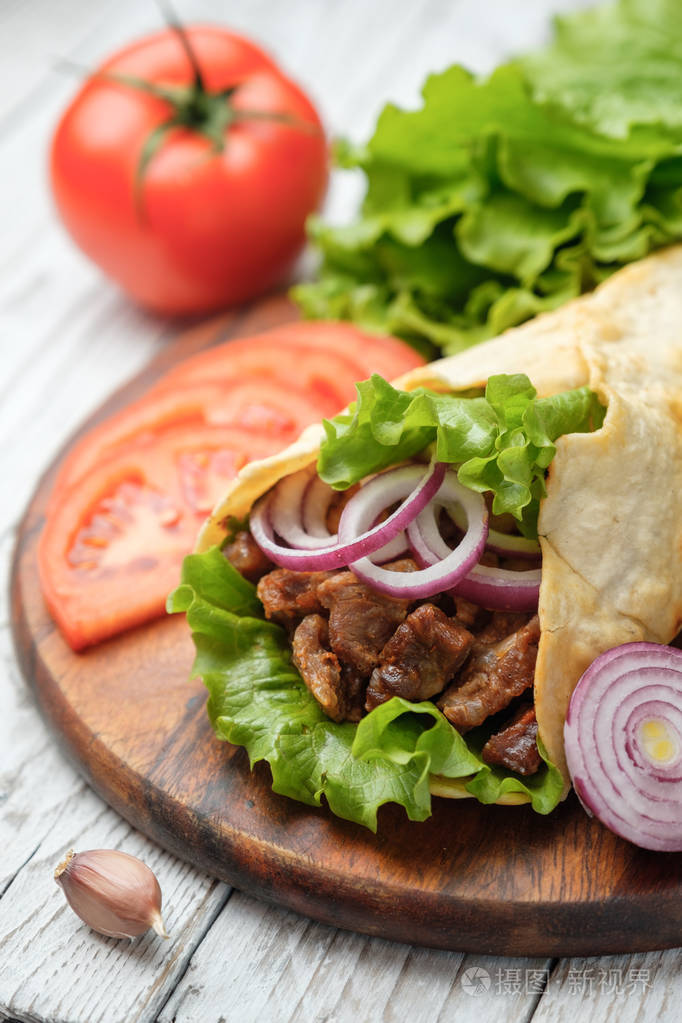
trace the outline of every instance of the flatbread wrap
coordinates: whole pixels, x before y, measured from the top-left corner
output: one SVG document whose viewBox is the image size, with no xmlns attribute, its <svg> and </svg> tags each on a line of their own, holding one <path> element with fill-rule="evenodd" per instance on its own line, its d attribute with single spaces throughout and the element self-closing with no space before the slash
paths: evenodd
<svg viewBox="0 0 682 1023">
<path fill-rule="evenodd" d="M 557 779 L 552 806 L 569 791 L 570 779 L 564 753 L 564 724 L 571 695 L 583 672 L 601 652 L 635 640 L 670 644 L 682 626 L 682 519 L 677 510 L 677 496 L 682 490 L 682 249 L 676 246 L 616 273 L 593 293 L 472 349 L 414 371 L 394 383 L 401 391 L 427 390 L 455 395 L 476 393 L 501 374 L 526 374 L 541 399 L 586 387 L 607 411 L 596 428 L 560 434 L 546 475 L 536 528 L 543 558 L 538 608 L 539 641 L 533 682 L 539 744 Z M 308 428 L 296 443 L 276 456 L 245 466 L 201 530 L 194 557 L 224 544 L 230 524 L 249 515 L 257 501 L 283 478 L 314 465 L 328 434 L 321 425 Z M 500 784 L 494 798 L 471 791 L 466 776 L 444 778 L 424 754 L 423 764 L 431 765 L 430 776 L 418 782 L 437 794 L 457 796 L 475 794 L 485 802 L 534 802 L 532 786 Z M 171 601 L 172 610 L 199 611 L 192 567 Z M 335 793 L 318 786 L 309 802 L 319 802 L 321 790 L 334 811 L 375 825 L 376 806 L 369 820 L 334 807 Z M 209 663 L 198 656 L 196 674 L 205 674 Z M 237 726 L 222 736 L 240 742 L 240 730 Z M 275 787 L 286 792 L 287 784 L 275 779 Z M 251 761 L 259 759 L 259 750 L 250 748 Z"/>
</svg>

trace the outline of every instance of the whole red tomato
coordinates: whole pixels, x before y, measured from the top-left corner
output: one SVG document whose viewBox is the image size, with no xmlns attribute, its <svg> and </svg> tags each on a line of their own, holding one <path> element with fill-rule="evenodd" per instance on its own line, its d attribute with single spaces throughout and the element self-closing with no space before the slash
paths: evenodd
<svg viewBox="0 0 682 1023">
<path fill-rule="evenodd" d="M 268 289 L 284 276 L 304 243 L 304 221 L 323 198 L 328 176 L 327 147 L 318 115 L 309 100 L 258 47 L 220 27 L 200 26 L 179 31 L 172 28 L 141 39 L 115 54 L 84 85 L 64 114 L 56 130 L 51 150 L 51 178 L 58 209 L 73 238 L 95 262 L 141 304 L 166 313 L 203 312 L 244 301 Z"/>
</svg>

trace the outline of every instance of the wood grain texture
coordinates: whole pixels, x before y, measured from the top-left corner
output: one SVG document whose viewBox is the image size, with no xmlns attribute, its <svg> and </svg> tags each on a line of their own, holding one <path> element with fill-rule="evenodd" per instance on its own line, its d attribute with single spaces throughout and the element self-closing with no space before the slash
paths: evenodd
<svg viewBox="0 0 682 1023">
<path fill-rule="evenodd" d="M 680 1006 L 682 995 L 682 957 L 678 951 L 658 952 L 631 955 L 626 958 L 609 956 L 586 959 L 575 959 L 558 963 L 534 1017 L 534 1023 L 572 1023 L 576 1019 L 598 1020 L 602 1023 L 636 1023 L 645 1018 L 655 1020 L 659 1023 L 677 1023 L 680 1017 Z"/>
<path fill-rule="evenodd" d="M 206 899 L 202 874 L 157 853 L 85 787 L 46 731 L 18 671 L 11 640 L 6 580 L 15 529 L 36 480 L 66 436 L 115 387 L 159 351 L 178 324 L 161 324 L 135 309 L 73 248 L 52 213 L 45 172 L 45 149 L 58 114 L 75 87 L 74 79 L 53 72 L 53 57 L 64 55 L 91 67 L 115 46 L 159 25 L 155 5 L 129 0 L 98 6 L 84 0 L 10 0 L 0 7 L 1 76 L 7 87 L 0 102 L 0 216 L 0 459 L 3 482 L 0 492 L 0 848 L 0 1019 L 48 1023 L 155 1023 L 161 1003 L 162 1023 L 216 1023 L 220 1019 L 246 1023 L 258 1004 L 265 1023 L 346 1023 L 351 1005 L 362 1023 L 403 1020 L 420 1008 L 414 1018 L 450 1023 L 523 1022 L 535 1011 L 542 1022 L 587 1017 L 600 1020 L 674 1023 L 679 1016 L 680 953 L 602 959 L 614 968 L 653 962 L 645 995 L 606 994 L 585 1003 L 571 973 L 583 960 L 565 960 L 555 966 L 543 996 L 495 995 L 496 981 L 526 961 L 407 948 L 314 924 L 242 895 L 232 896 L 215 920 L 225 894 Z M 385 100 L 415 106 L 424 75 L 457 59 L 482 72 L 509 54 L 536 44 L 546 34 L 551 11 L 592 4 L 594 0 L 424 0 L 415 5 L 387 0 L 292 0 L 284 5 L 262 0 L 227 7 L 221 0 L 176 0 L 175 8 L 184 20 L 220 21 L 260 40 L 317 97 L 329 130 L 363 142 Z M 176 946 L 159 942 L 158 954 L 145 953 L 139 966 L 137 946 L 97 938 L 63 908 L 51 871 L 67 847 L 110 843 L 152 859 L 161 879 L 174 938 L 186 927 L 190 936 L 172 970 L 165 967 Z M 339 175 L 333 182 L 326 209 L 335 220 L 347 220 L 362 188 L 353 175 Z M 464 968 L 485 966 L 493 980 L 489 994 L 470 997 L 461 984 Z M 384 980 L 398 962 L 402 963 L 395 987 Z"/>
<path fill-rule="evenodd" d="M 499 1023 L 510 1003 L 501 983 L 497 984 L 496 972 L 504 960 L 425 948 L 418 948 L 333 929 L 234 893 L 195 955 L 190 967 L 159 1016 L 159 1023 L 202 1023 L 211 1017 L 212 1006 L 240 1005 L 239 1023 L 298 1023 L 302 1020 L 326 1019 L 341 1023 L 369 1020 L 385 1023 L 432 1023 L 475 1018 L 476 1023 Z M 514 1020 L 529 1019 L 541 992 L 528 991 L 524 980 L 542 971 L 549 973 L 550 959 L 524 959 L 513 961 L 523 978 L 522 989 L 513 1000 Z M 488 970 L 492 986 L 473 1001 L 463 988 L 462 979 L 469 968 Z M 221 956 L 221 950 L 230 948 L 230 957 Z M 317 1005 L 325 1008 L 324 1015 L 313 1010 Z M 233 942 L 237 932 L 241 941 Z"/>
<path fill-rule="evenodd" d="M 572 797 L 546 819 L 526 808 L 483 807 L 473 802 L 434 800 L 434 816 L 424 824 L 409 823 L 397 806 L 381 808 L 379 835 L 271 793 L 269 770 L 262 764 L 251 774 L 244 751 L 215 740 L 205 713 L 203 687 L 186 680 L 194 651 L 183 619 L 161 619 L 76 656 L 63 642 L 43 606 L 36 573 L 35 549 L 51 478 L 49 473 L 39 486 L 19 530 L 12 585 L 12 618 L 18 658 L 47 718 L 90 784 L 128 821 L 174 853 L 243 890 L 340 927 L 435 947 L 508 955 L 589 954 L 669 947 L 682 942 L 682 856 L 653 854 L 628 845 L 585 816 Z M 219 317 L 179 337 L 147 370 L 116 394 L 94 420 L 132 399 L 173 362 L 227 335 L 253 333 L 293 316 L 285 299 L 272 298 L 244 313 Z"/>
<path fill-rule="evenodd" d="M 197 876 L 194 870 L 132 831 L 124 821 L 109 812 L 84 783 L 57 807 L 48 833 L 0 902 L 0 941 L 3 949 L 1 1019 L 3 1007 L 10 1016 L 48 1023 L 149 1023 L 154 1020 L 230 893 L 222 883 L 205 876 Z M 157 874 L 164 896 L 164 916 L 170 939 L 162 942 L 151 931 L 134 942 L 106 938 L 92 931 L 73 914 L 51 874 L 69 847 L 120 848 L 143 859 Z M 21 918 L 17 917 L 16 906 L 22 906 Z"/>
</svg>

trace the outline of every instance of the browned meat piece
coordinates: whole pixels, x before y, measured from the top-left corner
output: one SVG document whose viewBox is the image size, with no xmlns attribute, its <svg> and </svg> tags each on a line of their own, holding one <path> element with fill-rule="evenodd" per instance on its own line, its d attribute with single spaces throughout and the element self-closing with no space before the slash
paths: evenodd
<svg viewBox="0 0 682 1023">
<path fill-rule="evenodd" d="M 377 664 L 380 652 L 399 624 L 405 619 L 409 601 L 394 599 L 372 590 L 360 582 L 351 571 L 342 571 L 333 575 L 317 587 L 317 594 L 322 605 L 329 610 L 329 626 L 331 647 L 343 663 L 366 678 Z"/>
<path fill-rule="evenodd" d="M 313 614 L 305 617 L 296 629 L 292 640 L 293 660 L 309 690 L 329 717 L 338 722 L 345 720 L 356 722 L 360 720 L 363 710 L 365 682 L 355 672 L 340 663 L 335 654 L 329 650 L 329 633 L 327 620 L 319 615 Z"/>
<path fill-rule="evenodd" d="M 245 530 L 237 533 L 233 542 L 225 546 L 224 554 L 234 567 L 244 577 L 255 584 L 267 573 L 272 570 L 273 566 L 271 562 L 259 548 L 249 531 Z"/>
<path fill-rule="evenodd" d="M 537 744 L 537 723 L 534 706 L 526 706 L 521 708 L 500 732 L 492 735 L 483 747 L 481 754 L 483 760 L 492 765 L 504 766 L 522 775 L 530 775 L 537 772 L 542 763 Z"/>
<path fill-rule="evenodd" d="M 295 631 L 292 642 L 294 663 L 298 669 L 307 687 L 329 717 L 336 721 L 344 720 L 346 713 L 345 689 L 341 677 L 341 667 L 335 654 L 328 650 L 328 628 L 326 619 L 315 613 L 304 618 Z"/>
<path fill-rule="evenodd" d="M 448 719 L 459 731 L 464 732 L 481 724 L 490 715 L 500 711 L 532 685 L 540 633 L 538 617 L 534 616 L 529 622 L 500 642 L 485 644 L 477 641 L 472 650 L 471 656 L 460 676 L 444 693 L 438 705 Z"/>
<path fill-rule="evenodd" d="M 317 593 L 319 585 L 329 578 L 332 573 L 328 572 L 303 573 L 281 568 L 273 571 L 263 577 L 258 584 L 257 594 L 264 607 L 266 617 L 290 628 L 308 614 L 323 613 L 323 608 Z"/>
<path fill-rule="evenodd" d="M 532 618 L 530 613 L 497 612 L 491 612 L 491 617 L 485 626 L 476 633 L 476 641 L 486 644 L 496 643 L 522 628 Z"/>
<path fill-rule="evenodd" d="M 373 671 L 367 691 L 366 709 L 370 710 L 394 696 L 399 696 L 414 702 L 427 699 L 442 691 L 467 656 L 474 642 L 474 636 L 432 604 L 426 603 L 415 609 L 397 629 L 381 652 L 378 667 Z"/>
<path fill-rule="evenodd" d="M 401 572 L 412 572 L 417 570 L 417 564 L 411 557 L 406 557 L 395 561 L 386 563 L 382 567 L 392 571 Z"/>
<path fill-rule="evenodd" d="M 455 607 L 457 621 L 468 629 L 475 629 L 476 623 L 486 612 L 477 605 L 459 596 L 453 596 Z"/>
<path fill-rule="evenodd" d="M 346 697 L 346 715 L 345 719 L 354 722 L 359 722 L 364 713 L 365 695 L 367 680 L 351 667 L 341 664 L 341 675 Z"/>
</svg>

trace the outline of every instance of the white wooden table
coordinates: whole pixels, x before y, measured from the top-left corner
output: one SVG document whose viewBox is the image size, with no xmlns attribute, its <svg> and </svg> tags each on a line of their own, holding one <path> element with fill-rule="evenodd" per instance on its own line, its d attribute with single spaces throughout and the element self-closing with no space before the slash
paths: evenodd
<svg viewBox="0 0 682 1023">
<path fill-rule="evenodd" d="M 60 753 L 37 712 L 17 668 L 11 642 L 6 581 L 0 595 L 0 1019 L 70 1023 L 218 1023 L 343 1021 L 534 1020 L 678 1021 L 682 1015 L 682 959 L 678 951 L 586 959 L 497 959 L 410 947 L 336 930 L 248 898 L 168 855 L 134 831 L 91 792 Z M 0 559 L 8 569 L 17 522 L 39 475 L 80 420 L 160 349 L 179 327 L 140 313 L 75 250 L 54 217 L 46 182 L 45 157 L 51 130 L 75 83 L 52 69 L 59 55 L 90 65 L 130 38 L 157 27 L 161 17 L 150 0 L 0 0 Z M 385 100 L 413 104 L 425 74 L 459 60 L 482 72 L 546 36 L 550 12 L 586 4 L 583 0 L 251 0 L 247 3 L 186 0 L 177 4 L 183 20 L 219 20 L 260 40 L 316 99 L 330 131 L 366 139 Z M 158 872 L 171 941 L 147 936 L 132 944 L 99 937 L 72 915 L 51 875 L 67 848 L 115 847 L 140 855 Z M 335 181 L 329 200 L 329 215 L 342 219 L 358 200 L 358 180 Z"/>
</svg>

